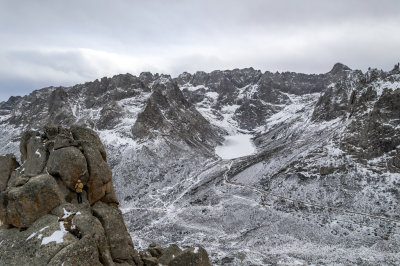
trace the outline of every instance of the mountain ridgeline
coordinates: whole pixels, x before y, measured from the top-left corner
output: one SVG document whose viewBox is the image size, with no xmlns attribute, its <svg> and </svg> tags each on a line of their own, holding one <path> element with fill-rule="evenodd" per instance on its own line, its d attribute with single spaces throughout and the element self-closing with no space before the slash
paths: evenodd
<svg viewBox="0 0 400 266">
<path fill-rule="evenodd" d="M 262 72 L 251 68 L 210 72 L 183 73 L 176 78 L 145 72 L 137 76 L 123 74 L 69 87 L 47 87 L 22 97 L 11 97 L 8 101 L 0 103 L 0 154 L 12 153 L 24 157 L 24 150 L 19 147 L 22 132 L 29 130 L 41 130 L 46 124 L 58 124 L 65 128 L 85 126 L 95 131 L 103 144 L 112 173 L 116 199 L 119 203 L 128 230 L 137 249 L 144 251 L 153 241 L 162 245 L 177 244 L 182 247 L 201 245 L 209 252 L 212 265 L 320 264 L 377 264 L 396 265 L 400 263 L 400 72 L 398 63 L 391 71 L 371 69 L 364 73 L 338 63 L 326 74 L 311 74 Z M 221 159 L 216 152 L 216 146 L 229 145 L 224 136 L 251 135 L 256 153 L 228 160 Z M 8 163 L 22 164 L 22 160 Z"/>
</svg>

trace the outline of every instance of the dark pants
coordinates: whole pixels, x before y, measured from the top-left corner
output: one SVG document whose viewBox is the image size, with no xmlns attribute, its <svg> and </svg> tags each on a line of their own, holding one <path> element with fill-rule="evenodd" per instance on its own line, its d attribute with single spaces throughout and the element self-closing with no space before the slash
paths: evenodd
<svg viewBox="0 0 400 266">
<path fill-rule="evenodd" d="M 77 199 L 79 204 L 82 203 L 82 192 L 77 192 Z"/>
</svg>

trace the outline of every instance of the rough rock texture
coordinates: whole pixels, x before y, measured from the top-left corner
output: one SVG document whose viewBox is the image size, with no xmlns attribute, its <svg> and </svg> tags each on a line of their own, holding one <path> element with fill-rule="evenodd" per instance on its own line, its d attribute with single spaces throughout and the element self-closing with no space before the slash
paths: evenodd
<svg viewBox="0 0 400 266">
<path fill-rule="evenodd" d="M 211 266 L 211 264 L 207 253 L 205 249 L 199 246 L 197 247 L 191 247 L 186 249 L 182 251 L 178 246 L 174 244 L 169 246 L 168 248 L 164 248 L 152 242 L 146 250 L 139 252 L 141 258 L 146 266 L 157 266 L 161 265 L 168 266 Z"/>
<path fill-rule="evenodd" d="M 101 129 L 112 129 L 119 123 L 121 118 L 123 115 L 123 109 L 114 101 L 109 103 L 108 103 L 101 109 L 100 114 L 100 119 L 97 124 L 98 128 Z"/>
<path fill-rule="evenodd" d="M 135 139 L 145 139 L 158 137 L 160 134 L 176 139 L 181 139 L 188 143 L 190 146 L 194 146 L 206 151 L 220 143 L 222 139 L 218 134 L 213 126 L 198 112 L 194 106 L 186 100 L 181 91 L 175 83 L 169 82 L 154 85 L 153 93 L 147 102 L 144 111 L 138 115 L 138 117 L 132 128 L 132 133 Z"/>
<path fill-rule="evenodd" d="M 139 258 L 137 253 L 134 249 L 133 243 L 127 231 L 122 215 L 119 209 L 108 205 L 102 202 L 98 202 L 92 207 L 93 215 L 99 219 L 104 228 L 105 232 L 113 259 L 117 262 L 139 263 Z"/>
<path fill-rule="evenodd" d="M 8 188 L 0 194 L 0 217 L 2 224 L 7 225 L 10 229 L 0 228 L 0 242 L 2 243 L 7 239 L 7 245 L 0 245 L 0 252 L 2 259 L 2 263 L 21 265 L 29 264 L 38 265 L 113 265 L 117 263 L 136 265 L 142 264 L 126 229 L 113 189 L 111 172 L 105 160 L 106 156 L 103 146 L 96 133 L 91 130 L 77 126 L 73 126 L 70 130 L 54 125 L 49 125 L 44 128 L 44 133 L 29 131 L 23 134 L 20 146 L 23 164 L 10 175 L 14 177 L 9 183 L 10 171 L 18 165 L 13 157 L 9 155 L 0 157 L 5 161 L 2 173 L 2 185 Z M 79 178 L 85 185 L 83 194 L 84 202 L 78 205 L 75 197 L 74 186 Z M 15 228 L 26 230 L 20 232 Z M 43 170 L 48 174 L 40 174 Z M 104 198 L 106 202 L 100 202 Z M 12 247 L 18 243 L 18 247 Z"/>
<path fill-rule="evenodd" d="M 158 262 L 161 264 L 166 265 L 174 258 L 180 253 L 183 251 L 177 246 L 178 245 L 173 244 L 168 247 L 169 248 L 164 249 L 161 255 L 161 256 L 158 257 Z"/>
<path fill-rule="evenodd" d="M 29 177 L 37 175 L 44 172 L 44 168 L 46 164 L 48 157 L 48 150 L 44 143 L 44 138 L 43 140 L 41 136 L 34 132 L 28 132 L 28 135 L 22 137 L 24 140 L 26 137 L 26 141 L 24 144 L 21 140 L 21 151 L 22 159 L 21 157 L 22 166 L 24 170 L 24 174 Z"/>
<path fill-rule="evenodd" d="M 61 204 L 64 200 L 56 182 L 54 178 L 51 176 L 44 174 L 45 175 L 40 175 L 30 178 L 28 182 L 22 186 L 12 188 L 6 191 L 7 208 L 6 219 L 2 222 L 20 228 L 25 228 L 30 226 L 36 219 L 45 214 L 49 213 L 52 209 Z"/>
<path fill-rule="evenodd" d="M 54 125 L 47 125 L 44 129 L 44 133 L 29 131 L 23 134 L 20 147 L 23 163 L 20 167 L 12 155 L 1 156 L 1 180 L 5 190 L 0 192 L 0 265 L 139 265 L 159 265 L 158 258 L 166 264 L 172 259 L 171 254 L 178 256 L 177 247 L 165 249 L 159 246 L 149 248 L 148 256 L 139 256 L 128 232 L 114 192 L 111 171 L 106 161 L 105 150 L 97 134 L 92 130 L 75 125 L 69 129 Z M 78 205 L 74 186 L 79 178 L 84 184 L 83 203 Z M 187 265 L 183 260 L 180 265 Z M 190 261 L 196 261 L 195 257 Z"/>
<path fill-rule="evenodd" d="M 168 266 L 177 266 L 181 265 L 196 266 L 211 266 L 208 256 L 207 252 L 201 247 L 198 247 L 194 248 L 189 248 L 176 255 L 176 257 L 171 260 L 168 264 Z"/>
<path fill-rule="evenodd" d="M 90 147 L 100 152 L 101 155 L 104 161 L 106 161 L 106 153 L 103 145 L 99 137 L 96 133 L 96 132 L 88 128 L 80 126 L 75 125 L 71 126 L 70 131 L 74 139 L 79 141 L 86 145 L 88 147 Z"/>
<path fill-rule="evenodd" d="M 16 160 L 15 156 L 11 154 L 6 154 L 8 155 L 0 156 L 0 192 L 6 189 L 7 187 L 8 182 L 11 176 L 11 174 L 15 169 L 19 167 L 19 163 Z"/>
<path fill-rule="evenodd" d="M 51 152 L 49 159 L 47 163 L 47 170 L 52 176 L 60 177 L 63 182 L 69 189 L 74 190 L 74 186 L 79 178 L 83 183 L 87 185 L 89 176 L 88 172 L 87 163 L 85 157 L 80 150 L 74 147 L 67 147 L 65 148 L 58 149 Z"/>
</svg>

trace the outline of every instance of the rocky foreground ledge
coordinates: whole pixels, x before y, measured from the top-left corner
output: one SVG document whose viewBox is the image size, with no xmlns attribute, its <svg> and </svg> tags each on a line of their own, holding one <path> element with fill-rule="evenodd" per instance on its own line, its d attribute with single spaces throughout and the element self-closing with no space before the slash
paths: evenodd
<svg viewBox="0 0 400 266">
<path fill-rule="evenodd" d="M 20 144 L 21 158 L 21 166 L 13 155 L 0 156 L 0 265 L 152 265 L 185 265 L 205 266 L 210 264 L 207 252 L 201 247 L 194 247 L 182 250 L 176 244 L 165 248 L 152 243 L 147 250 L 138 252 L 134 247 L 132 240 L 126 228 L 112 184 L 112 173 L 106 161 L 106 152 L 97 134 L 88 128 L 75 125 L 68 129 L 55 125 L 47 125 L 42 133 L 34 131 L 27 131 L 23 133 Z M 78 204 L 74 187 L 79 178 L 84 184 L 83 203 Z"/>
</svg>

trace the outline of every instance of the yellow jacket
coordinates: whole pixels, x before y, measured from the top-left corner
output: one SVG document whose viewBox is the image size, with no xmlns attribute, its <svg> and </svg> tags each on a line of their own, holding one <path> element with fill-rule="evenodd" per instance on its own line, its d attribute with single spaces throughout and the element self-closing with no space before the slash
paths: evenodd
<svg viewBox="0 0 400 266">
<path fill-rule="evenodd" d="M 77 193 L 79 193 L 83 191 L 83 186 L 84 186 L 82 182 L 77 182 L 75 186 L 75 189 Z"/>
</svg>

